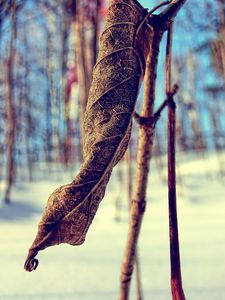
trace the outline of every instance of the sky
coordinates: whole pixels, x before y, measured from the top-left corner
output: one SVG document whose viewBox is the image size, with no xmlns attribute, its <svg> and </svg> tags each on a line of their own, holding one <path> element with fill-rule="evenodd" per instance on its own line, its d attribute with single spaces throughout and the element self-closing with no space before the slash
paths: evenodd
<svg viewBox="0 0 225 300">
<path fill-rule="evenodd" d="M 24 8 L 19 14 L 19 24 L 26 24 L 25 29 L 29 46 L 29 49 L 24 49 L 21 51 L 29 51 L 29 56 L 32 56 L 33 66 L 35 67 L 38 63 L 42 68 L 45 64 L 45 58 L 46 36 L 43 32 L 43 29 L 46 25 L 43 16 L 38 7 L 36 2 L 32 0 L 27 0 Z M 191 5 L 194 0 L 188 0 L 184 7 L 178 14 L 175 21 L 173 40 L 173 55 L 185 55 L 194 50 L 194 49 L 208 38 L 209 33 L 203 34 L 194 26 L 190 25 L 185 14 L 185 6 L 187 7 Z M 210 127 L 206 110 L 205 104 L 208 100 L 203 90 L 205 84 L 214 82 L 218 79 L 212 69 L 209 71 L 209 66 L 211 62 L 208 53 L 204 52 L 203 54 L 195 53 L 195 58 L 197 62 L 197 66 L 201 80 L 198 80 L 198 93 L 196 96 L 202 112 L 201 114 L 202 122 L 205 131 L 209 131 Z M 41 74 L 31 67 L 29 78 L 32 85 L 32 97 L 36 99 L 36 103 L 40 103 L 42 105 L 46 100 L 46 82 Z M 164 84 L 164 73 L 165 47 L 166 33 L 164 36 L 161 46 L 160 56 L 158 70 L 158 75 L 156 93 L 156 107 L 165 99 Z M 6 20 L 3 25 L 0 47 L 1 56 L 7 56 L 9 35 L 9 20 Z M 160 1 L 141 0 L 140 3 L 147 8 L 152 9 L 156 3 L 159 3 Z M 202 17 L 202 11 L 200 10 L 192 13 L 194 13 L 200 21 Z M 18 35 L 22 36 L 23 34 L 24 26 L 19 26 Z M 58 69 L 59 56 L 59 52 L 55 58 L 56 64 L 55 68 Z M 56 44 L 58 45 L 58 53 L 60 50 L 60 41 L 55 37 Z M 22 49 L 24 43 L 20 43 L 19 47 Z M 139 96 L 142 97 L 142 89 Z M 57 85 L 61 84 L 59 79 Z"/>
</svg>

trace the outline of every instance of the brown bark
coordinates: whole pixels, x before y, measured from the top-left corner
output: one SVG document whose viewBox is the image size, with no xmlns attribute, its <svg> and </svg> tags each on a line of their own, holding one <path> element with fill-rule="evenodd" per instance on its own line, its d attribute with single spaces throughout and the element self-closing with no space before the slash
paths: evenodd
<svg viewBox="0 0 225 300">
<path fill-rule="evenodd" d="M 166 52 L 166 93 L 168 96 L 168 187 L 169 209 L 169 226 L 170 248 L 171 279 L 171 284 L 172 300 L 185 300 L 185 297 L 182 286 L 182 282 L 180 262 L 179 242 L 178 231 L 177 211 L 176 202 L 176 173 L 175 150 L 176 124 L 176 117 L 175 110 L 176 108 L 171 91 L 171 68 L 172 36 L 172 24 L 168 31 L 167 43 Z"/>
<path fill-rule="evenodd" d="M 10 42 L 9 55 L 7 65 L 7 97 L 6 101 L 7 109 L 7 166 L 6 179 L 7 183 L 6 188 L 4 199 L 6 203 L 10 203 L 10 196 L 12 185 L 14 180 L 15 168 L 14 154 L 15 142 L 15 119 L 16 115 L 14 106 L 13 95 L 13 72 L 14 60 L 15 52 L 14 43 L 16 36 L 17 23 L 16 20 L 16 1 L 14 0 L 12 4 L 11 13 L 11 18 L 12 22 Z"/>
<path fill-rule="evenodd" d="M 134 196 L 132 203 L 130 215 L 130 220 L 127 240 L 121 272 L 121 277 L 120 300 L 127 300 L 129 296 L 130 283 L 135 261 L 137 244 L 146 204 L 146 194 L 150 160 L 154 134 L 154 125 L 153 127 L 141 125 L 139 132 L 139 142 L 137 158 L 137 166 Z M 142 116 L 149 119 L 153 114 L 155 95 L 155 87 L 159 49 L 160 42 L 164 31 L 168 28 L 168 25 L 174 18 L 180 8 L 185 2 L 185 0 L 177 1 L 172 1 L 169 5 L 159 16 L 151 17 L 148 22 L 152 30 L 149 41 L 150 45 L 150 51 L 147 58 L 145 74 L 144 99 L 143 98 Z"/>
</svg>

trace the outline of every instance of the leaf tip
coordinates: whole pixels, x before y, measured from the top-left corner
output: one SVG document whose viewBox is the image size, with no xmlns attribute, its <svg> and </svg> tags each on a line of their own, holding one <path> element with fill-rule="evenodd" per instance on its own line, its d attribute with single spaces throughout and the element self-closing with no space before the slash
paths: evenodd
<svg viewBox="0 0 225 300">
<path fill-rule="evenodd" d="M 35 257 L 37 254 L 37 252 L 32 251 L 34 250 L 29 250 L 29 252 L 26 260 L 24 265 L 24 269 L 29 272 L 31 272 L 35 270 L 38 266 L 39 262 Z"/>
</svg>

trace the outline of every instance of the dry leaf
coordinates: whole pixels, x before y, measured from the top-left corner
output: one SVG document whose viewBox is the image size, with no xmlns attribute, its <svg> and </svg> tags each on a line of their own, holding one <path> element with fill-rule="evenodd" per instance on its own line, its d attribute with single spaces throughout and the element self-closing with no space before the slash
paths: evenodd
<svg viewBox="0 0 225 300">
<path fill-rule="evenodd" d="M 32 271 L 37 267 L 38 261 L 34 258 L 39 251 L 47 247 L 62 243 L 67 243 L 73 245 L 83 244 L 88 229 L 94 217 L 100 203 L 105 193 L 105 189 L 111 174 L 112 169 L 123 156 L 127 147 L 131 130 L 132 115 L 137 97 L 145 66 L 145 59 L 149 50 L 149 37 L 152 29 L 146 25 L 147 10 L 143 9 L 137 1 L 133 0 L 126 1 L 112 0 L 108 9 L 105 27 L 100 39 L 99 56 L 93 72 L 93 79 L 90 91 L 84 122 L 84 161 L 78 174 L 72 183 L 63 186 L 54 191 L 49 199 L 40 223 L 37 235 L 29 251 L 28 257 L 25 263 L 25 270 Z"/>
</svg>

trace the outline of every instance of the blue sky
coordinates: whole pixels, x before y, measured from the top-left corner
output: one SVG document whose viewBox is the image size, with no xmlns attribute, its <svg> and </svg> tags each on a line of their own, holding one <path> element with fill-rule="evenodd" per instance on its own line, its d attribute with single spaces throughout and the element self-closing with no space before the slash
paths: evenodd
<svg viewBox="0 0 225 300">
<path fill-rule="evenodd" d="M 23 10 L 19 14 L 19 20 L 20 24 L 25 23 L 27 32 L 29 36 L 28 41 L 30 46 L 28 51 L 36 50 L 29 54 L 29 57 L 33 56 L 34 64 L 40 59 L 39 56 L 42 56 L 40 62 L 44 61 L 44 54 L 46 43 L 46 37 L 43 31 L 45 21 L 40 10 L 39 9 L 36 2 L 32 0 L 28 0 Z M 192 49 L 199 45 L 207 39 L 210 33 L 201 34 L 185 17 L 185 6 L 177 15 L 174 28 L 173 43 L 173 54 L 176 55 L 187 54 Z M 205 130 L 209 130 L 209 125 L 205 104 L 209 96 L 203 93 L 203 87 L 206 82 L 211 83 L 218 79 L 212 70 L 209 72 L 210 59 L 208 53 L 206 52 L 201 54 L 197 53 L 195 54 L 198 64 L 199 74 L 201 74 L 201 80 L 198 80 L 198 93 L 196 96 L 201 108 L 201 116 Z M 164 38 L 162 42 L 161 47 L 158 71 L 156 101 L 156 106 L 165 99 L 164 87 L 164 71 L 165 49 L 165 44 L 166 34 L 164 34 Z M 41 75 L 31 70 L 30 79 L 32 86 L 32 93 L 35 100 L 43 105 L 45 98 L 46 85 Z M 3 33 L 1 37 L 1 55 L 7 54 L 7 48 L 9 37 L 9 32 L 10 25 L 8 20 L 6 20 L 3 25 Z M 141 0 L 140 3 L 145 7 L 150 9 L 162 1 Z M 202 11 L 194 11 L 195 17 L 200 21 L 202 17 Z M 21 35 L 21 29 L 24 30 L 24 25 L 19 28 L 18 34 Z M 193 0 L 188 0 L 186 5 L 192 5 Z M 59 49 L 60 47 L 60 41 L 58 41 Z M 22 45 L 20 42 L 20 46 L 22 50 Z"/>
</svg>

